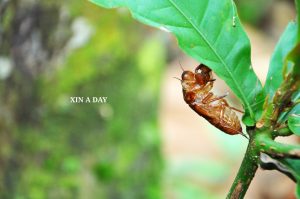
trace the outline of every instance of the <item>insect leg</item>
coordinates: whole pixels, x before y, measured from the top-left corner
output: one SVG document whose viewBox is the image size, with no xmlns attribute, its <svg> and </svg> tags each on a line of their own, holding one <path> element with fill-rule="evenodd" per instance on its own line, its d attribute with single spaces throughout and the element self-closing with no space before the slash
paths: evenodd
<svg viewBox="0 0 300 199">
<path fill-rule="evenodd" d="M 239 112 L 241 113 L 245 113 L 245 112 L 234 107 L 229 106 L 229 108 Z"/>
<path fill-rule="evenodd" d="M 229 105 L 226 100 L 221 101 L 229 108 L 236 111 L 241 112 L 239 113 L 244 113 L 244 112 L 234 107 L 230 106 Z"/>
<path fill-rule="evenodd" d="M 203 105 L 204 104 L 208 103 L 209 100 L 212 96 L 213 98 L 213 93 L 209 92 L 202 100 Z"/>
<path fill-rule="evenodd" d="M 225 104 L 221 105 L 220 118 L 219 117 L 221 125 L 223 125 L 223 121 L 225 110 L 225 106 L 223 105 Z"/>
<path fill-rule="evenodd" d="M 204 93 L 205 91 L 208 92 L 212 89 L 213 85 L 213 82 L 208 82 L 206 85 L 196 88 L 191 89 L 191 91 L 195 92 L 196 93 L 201 92 L 199 93 Z"/>
<path fill-rule="evenodd" d="M 210 98 L 214 95 L 211 93 L 209 93 L 202 101 L 203 104 L 209 103 L 222 99 L 226 97 L 228 95 L 218 96 L 220 97 Z M 227 102 L 226 105 L 228 105 Z M 210 96 L 208 95 L 211 94 Z"/>
<path fill-rule="evenodd" d="M 245 134 L 243 132 L 239 132 L 239 134 L 246 138 L 248 141 L 249 139 L 249 137 Z"/>
<path fill-rule="evenodd" d="M 226 93 L 225 95 L 210 99 L 206 97 L 212 97 L 210 96 L 205 97 L 202 101 L 205 105 L 205 103 L 210 103 L 214 101 L 220 100 L 226 97 L 227 95 Z M 226 100 L 223 100 L 222 103 L 229 107 L 229 108 L 239 112 L 241 113 L 245 113 L 244 112 L 234 107 L 229 106 L 229 105 Z"/>
</svg>

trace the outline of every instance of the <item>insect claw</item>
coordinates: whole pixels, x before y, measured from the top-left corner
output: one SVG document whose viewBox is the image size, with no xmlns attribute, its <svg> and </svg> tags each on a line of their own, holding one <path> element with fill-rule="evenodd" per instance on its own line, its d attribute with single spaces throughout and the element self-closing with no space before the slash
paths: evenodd
<svg viewBox="0 0 300 199">
<path fill-rule="evenodd" d="M 239 132 L 239 134 L 246 138 L 248 141 L 249 139 L 243 132 Z"/>
<path fill-rule="evenodd" d="M 213 79 L 209 80 L 209 82 L 213 82 L 217 80 L 216 79 Z"/>
</svg>

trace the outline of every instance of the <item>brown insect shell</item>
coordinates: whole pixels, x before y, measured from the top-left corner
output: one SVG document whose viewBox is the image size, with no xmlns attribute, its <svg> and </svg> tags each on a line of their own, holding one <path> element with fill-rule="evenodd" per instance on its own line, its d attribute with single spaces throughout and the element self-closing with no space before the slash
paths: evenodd
<svg viewBox="0 0 300 199">
<path fill-rule="evenodd" d="M 195 78 L 198 84 L 200 85 L 204 85 L 211 80 L 212 76 L 211 71 L 211 69 L 206 66 L 202 64 L 200 64 L 197 68 L 196 66 L 195 73 Z"/>
<path fill-rule="evenodd" d="M 194 81 L 195 79 L 195 74 L 191 71 L 183 71 L 182 76 L 181 74 L 182 81 Z"/>
<path fill-rule="evenodd" d="M 204 91 L 200 91 L 199 88 L 203 86 L 209 81 L 205 80 L 207 79 L 206 74 L 196 73 L 194 73 L 190 71 L 184 71 L 182 74 L 182 85 L 184 97 L 186 103 L 191 104 L 195 103 L 196 102 L 196 98 L 200 98 L 199 97 L 198 95 L 202 95 L 202 92 Z M 198 92 L 195 91 L 197 88 Z"/>
<path fill-rule="evenodd" d="M 240 123 L 237 117 L 234 112 L 232 112 L 225 99 L 221 99 L 217 101 L 206 104 L 202 104 L 202 99 L 208 95 L 213 86 L 213 81 L 211 71 L 209 68 L 204 65 L 200 65 L 195 69 L 195 73 L 188 71 L 184 71 L 182 74 L 182 80 L 181 82 L 183 90 L 184 99 L 189 106 L 196 112 L 207 120 L 213 125 L 219 129 L 230 135 L 241 134 L 242 130 Z M 224 114 L 222 120 L 225 120 L 221 124 L 220 115 L 223 110 Z"/>
<path fill-rule="evenodd" d="M 199 69 L 199 65 L 196 69 L 194 74 L 192 71 L 185 71 L 183 72 L 181 77 L 182 79 L 182 86 L 184 91 L 190 91 L 194 90 L 198 87 L 201 87 L 207 84 L 211 79 L 211 70 L 205 66 L 204 65 L 200 65 L 200 66 L 204 66 Z M 199 73 L 198 71 L 200 70 L 201 72 Z"/>
<path fill-rule="evenodd" d="M 204 73 L 210 73 L 211 71 L 212 70 L 203 64 L 201 64 L 195 68 L 195 73 L 199 72 L 197 71 L 199 70 Z"/>
<path fill-rule="evenodd" d="M 201 86 L 206 84 L 210 79 L 210 74 L 204 73 L 196 73 L 195 76 L 196 81 L 200 86 L 201 84 Z"/>
</svg>

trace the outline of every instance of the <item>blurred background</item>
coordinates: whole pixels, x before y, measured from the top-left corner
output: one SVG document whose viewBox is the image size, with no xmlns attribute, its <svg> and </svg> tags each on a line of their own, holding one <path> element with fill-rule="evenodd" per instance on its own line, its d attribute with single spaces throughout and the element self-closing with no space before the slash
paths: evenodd
<svg viewBox="0 0 300 199">
<path fill-rule="evenodd" d="M 183 101 L 180 82 L 173 78 L 181 75 L 180 62 L 186 70 L 193 69 L 199 63 L 185 55 L 178 49 L 176 40 L 168 33 L 142 25 L 134 20 L 126 9 L 105 10 L 86 1 L 56 0 L 0 0 L 0 198 L 7 199 L 138 199 L 165 199 L 224 198 L 238 170 L 247 142 L 242 136 L 230 136 L 221 132 L 193 112 Z M 237 4 L 240 16 L 244 23 L 252 44 L 252 56 L 254 69 L 264 83 L 271 54 L 280 35 L 289 21 L 294 19 L 295 13 L 293 1 L 273 0 L 238 0 Z M 295 186 L 288 178 L 274 171 L 259 171 L 249 189 L 246 198 L 280 199 L 293 198 Z M 108 97 L 108 103 L 70 103 L 70 96 L 97 97 L 103 96 Z M 223 94 L 229 90 L 219 78 L 214 91 L 218 94 Z M 238 100 L 231 93 L 228 99 L 233 106 L 240 107 Z M 292 137 L 289 142 L 297 142 Z"/>
</svg>

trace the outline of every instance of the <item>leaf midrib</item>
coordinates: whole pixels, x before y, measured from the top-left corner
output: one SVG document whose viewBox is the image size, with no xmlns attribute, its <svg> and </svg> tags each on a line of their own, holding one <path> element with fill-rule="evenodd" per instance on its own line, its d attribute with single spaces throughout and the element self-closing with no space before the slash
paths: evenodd
<svg viewBox="0 0 300 199">
<path fill-rule="evenodd" d="M 242 91 L 242 89 L 239 85 L 235 79 L 233 74 L 232 73 L 229 69 L 229 68 L 222 58 L 215 50 L 210 43 L 197 27 L 185 14 L 172 0 L 168 0 L 179 12 L 194 28 L 199 34 L 207 44 L 209 47 L 221 62 L 224 67 L 233 81 L 236 87 L 239 91 L 244 102 L 249 111 L 250 115 L 250 116 L 254 118 L 254 114 L 252 109 L 249 103 L 248 102 L 246 97 Z"/>
</svg>

